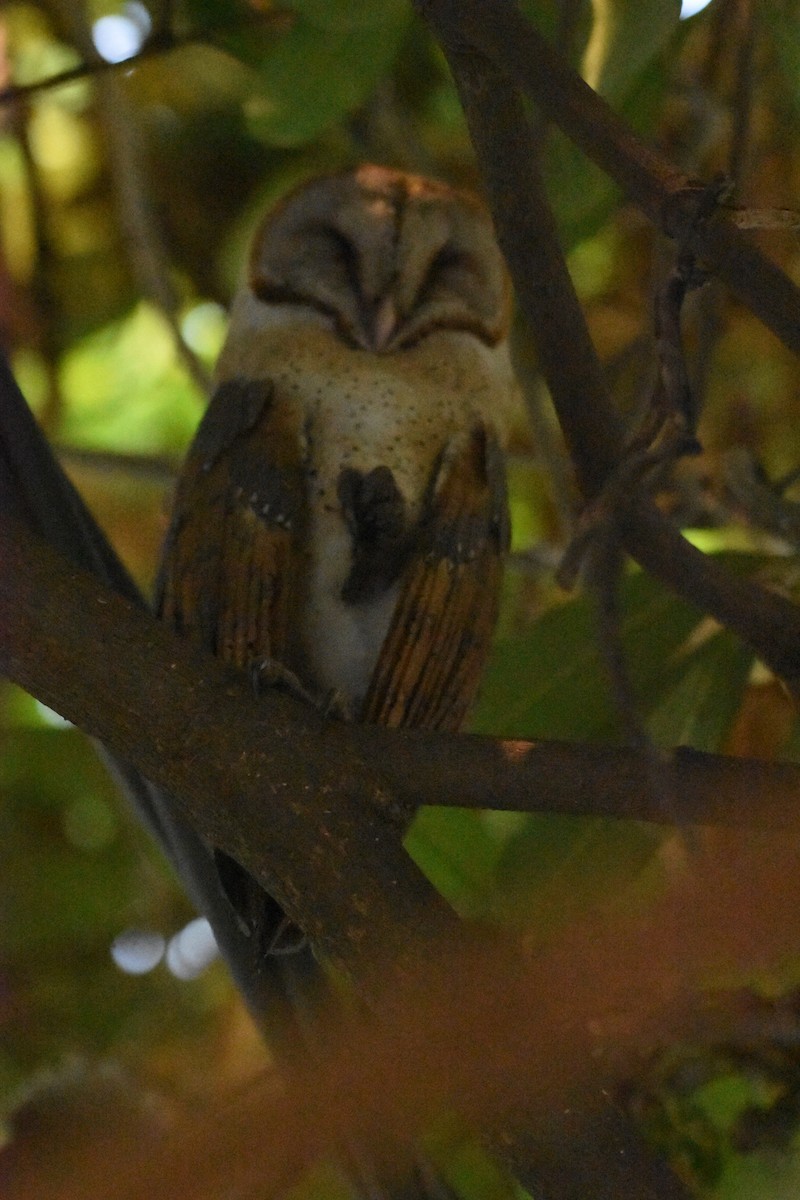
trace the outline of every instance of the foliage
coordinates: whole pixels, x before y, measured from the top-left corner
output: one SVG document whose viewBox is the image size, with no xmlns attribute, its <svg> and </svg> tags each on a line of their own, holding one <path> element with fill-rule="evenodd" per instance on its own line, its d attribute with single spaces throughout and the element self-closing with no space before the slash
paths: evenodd
<svg viewBox="0 0 800 1200">
<path fill-rule="evenodd" d="M 146 56 L 109 89 L 99 74 L 31 93 L 0 108 L 0 332 L 41 421 L 138 579 L 151 579 L 171 475 L 203 404 L 197 378 L 217 350 L 249 229 L 262 208 L 303 177 L 371 158 L 477 185 L 465 126 L 442 56 L 406 0 L 291 0 L 289 29 L 270 26 L 270 7 L 244 0 L 187 0 L 172 14 L 170 54 Z M 181 982 L 162 963 L 150 975 L 122 975 L 108 958 L 111 939 L 133 925 L 173 934 L 190 916 L 188 907 L 115 797 L 86 743 L 9 688 L 1 696 L 0 826 L 6 857 L 2 878 L 0 1090 L 7 1110 L 38 1071 L 79 1059 L 120 1061 L 175 1108 L 249 1075 L 260 1054 L 219 969 Z M 800 161 L 792 120 L 798 105 L 799 10 L 794 0 L 715 0 L 702 15 L 678 24 L 678 0 L 594 0 L 576 4 L 528 0 L 521 6 L 631 121 L 691 173 L 736 172 L 742 198 L 758 208 L 790 203 Z M 569 539 L 572 486 L 523 333 L 518 350 L 536 437 L 520 409 L 511 474 L 515 539 L 498 642 L 473 725 L 481 732 L 590 741 L 619 740 L 626 732 L 607 674 L 608 633 L 591 593 L 565 597 L 552 575 Z M 600 905 L 641 906 L 660 888 L 679 840 L 642 824 L 432 809 L 419 814 L 407 845 L 459 912 L 524 931 L 533 945 Z M 765 574 L 782 591 L 795 589 L 794 544 L 760 528 L 734 484 L 731 450 L 745 450 L 772 479 L 797 468 L 800 374 L 787 351 L 713 286 L 693 296 L 684 322 L 702 413 L 702 457 L 680 466 L 661 501 L 736 571 Z M 735 639 L 640 573 L 621 581 L 619 634 L 640 720 L 657 745 L 796 757 L 792 714 L 777 686 Z M 574 274 L 621 411 L 637 412 L 651 374 L 651 290 L 664 268 L 664 247 L 617 203 L 613 187 L 558 134 L 546 142 L 549 185 Z M 735 1132 L 740 1114 L 785 1093 L 759 1061 L 745 1072 L 709 1055 L 697 1086 L 678 1086 L 667 1066 L 653 1069 L 644 1119 L 701 1189 L 720 1198 L 794 1194 L 798 1168 L 789 1131 L 780 1162 L 761 1144 L 745 1154 Z M 112 16 L 145 35 L 173 5 L 11 1 L 0 15 L 0 76 L 18 85 L 40 81 L 83 62 L 93 24 Z M 490 1168 L 460 1142 L 450 1161 L 464 1195 Z M 796 239 L 762 234 L 777 259 L 797 275 Z M 781 984 L 797 986 L 789 967 Z"/>
</svg>

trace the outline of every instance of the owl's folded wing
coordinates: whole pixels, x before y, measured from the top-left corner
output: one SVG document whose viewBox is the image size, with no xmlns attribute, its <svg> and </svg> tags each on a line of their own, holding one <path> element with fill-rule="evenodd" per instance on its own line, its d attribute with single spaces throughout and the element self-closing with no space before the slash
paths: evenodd
<svg viewBox="0 0 800 1200">
<path fill-rule="evenodd" d="M 269 656 L 279 661 L 285 653 L 299 559 L 298 547 L 305 508 L 299 434 L 292 409 L 275 404 L 270 381 L 232 380 L 221 383 L 212 397 L 182 473 L 164 553 L 157 592 L 159 616 L 234 666 L 245 668 Z"/>
<path fill-rule="evenodd" d="M 503 454 L 493 433 L 480 423 L 466 437 L 453 439 L 442 454 L 427 495 L 413 553 L 401 577 L 399 598 L 366 695 L 360 720 L 387 725 L 452 730 L 459 728 L 474 698 L 496 620 L 500 580 L 509 537 L 508 507 Z"/>
</svg>

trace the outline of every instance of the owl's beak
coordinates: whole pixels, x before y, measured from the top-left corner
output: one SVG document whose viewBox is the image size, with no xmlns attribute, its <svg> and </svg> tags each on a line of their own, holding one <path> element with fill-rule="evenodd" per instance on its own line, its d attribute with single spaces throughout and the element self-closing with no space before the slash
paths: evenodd
<svg viewBox="0 0 800 1200">
<path fill-rule="evenodd" d="M 376 351 L 381 352 L 386 350 L 397 331 L 400 319 L 393 297 L 386 294 L 380 301 L 375 312 L 373 323 L 373 344 Z"/>
</svg>

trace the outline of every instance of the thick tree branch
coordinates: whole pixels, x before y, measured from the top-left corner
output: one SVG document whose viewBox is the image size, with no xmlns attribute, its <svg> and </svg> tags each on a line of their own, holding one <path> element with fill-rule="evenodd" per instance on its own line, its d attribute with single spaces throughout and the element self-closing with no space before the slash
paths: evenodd
<svg viewBox="0 0 800 1200">
<path fill-rule="evenodd" d="M 247 680 L 175 636 L 168 629 L 88 576 L 67 566 L 54 551 L 17 524 L 0 517 L 0 670 L 140 769 L 146 777 L 175 796 L 180 810 L 210 843 L 227 851 L 261 881 L 329 959 L 356 973 L 391 947 L 401 967 L 421 929 L 445 927 L 455 919 L 402 849 L 396 830 L 379 811 L 391 798 L 354 745 L 343 756 L 339 745 L 347 740 L 347 727 L 330 721 L 292 698 L 265 696 L 258 705 L 247 693 Z"/>
<path fill-rule="evenodd" d="M 255 700 L 244 679 L 193 647 L 96 580 L 73 567 L 19 524 L 0 516 L 0 614 L 0 670 L 136 766 L 155 783 L 175 792 L 195 827 L 282 895 L 306 886 L 293 876 L 296 857 L 307 858 L 313 828 L 324 825 L 331 795 L 340 793 L 369 825 L 364 846 L 382 830 L 378 845 L 397 836 L 417 808 L 424 804 L 754 828 L 795 829 L 800 765 L 733 759 L 682 749 L 664 758 L 657 796 L 645 785 L 652 761 L 633 748 L 539 741 L 529 742 L 348 725 L 322 716 L 277 690 Z M 384 864 L 379 851 L 370 855 L 369 880 L 373 888 L 392 889 L 392 853 Z M 301 914 L 296 899 L 287 898 L 290 915 L 305 925 L 318 898 L 307 897 Z M 350 953 L 344 944 L 328 952 L 340 960 Z M 316 876 L 315 893 L 323 894 L 327 885 Z M 314 929 L 328 921 L 324 914 L 315 918 Z M 393 900 L 383 918 L 394 920 Z M 232 777 L 227 763 L 238 763 Z M 331 831 L 313 836 L 335 838 Z"/>
</svg>

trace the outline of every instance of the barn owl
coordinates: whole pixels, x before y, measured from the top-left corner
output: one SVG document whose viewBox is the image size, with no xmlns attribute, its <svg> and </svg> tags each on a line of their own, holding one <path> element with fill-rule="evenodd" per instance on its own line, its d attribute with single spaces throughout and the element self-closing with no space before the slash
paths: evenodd
<svg viewBox="0 0 800 1200">
<path fill-rule="evenodd" d="M 455 730 L 461 725 L 475 695 L 496 617 L 503 561 L 509 539 L 504 454 L 514 385 L 507 344 L 511 290 L 488 214 L 475 197 L 437 182 L 371 165 L 350 172 L 316 179 L 295 191 L 267 216 L 255 234 L 243 285 L 234 301 L 229 333 L 215 372 L 213 393 L 179 480 L 160 578 L 158 603 L 162 618 L 238 667 L 250 668 L 266 659 L 282 663 L 303 685 L 320 696 L 335 692 L 356 721 Z"/>
</svg>

